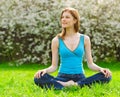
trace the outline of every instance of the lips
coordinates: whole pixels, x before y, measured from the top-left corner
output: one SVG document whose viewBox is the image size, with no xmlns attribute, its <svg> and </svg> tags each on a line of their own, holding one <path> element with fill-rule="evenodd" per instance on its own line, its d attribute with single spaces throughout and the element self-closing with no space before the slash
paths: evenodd
<svg viewBox="0 0 120 97">
<path fill-rule="evenodd" d="M 61 23 L 64 24 L 68 24 L 66 23 Z"/>
</svg>

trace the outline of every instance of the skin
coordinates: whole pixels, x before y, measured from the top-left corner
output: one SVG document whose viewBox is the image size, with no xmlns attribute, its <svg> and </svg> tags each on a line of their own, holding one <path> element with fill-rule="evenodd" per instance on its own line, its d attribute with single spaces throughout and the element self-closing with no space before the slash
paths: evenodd
<svg viewBox="0 0 120 97">
<path fill-rule="evenodd" d="M 67 11 L 62 14 L 61 23 L 62 28 L 66 28 L 66 34 L 64 38 L 65 38 L 64 41 L 65 45 L 72 51 L 75 50 L 75 49 L 77 46 L 79 42 L 79 39 L 81 34 L 77 32 L 77 33 L 75 32 L 74 25 L 75 24 L 77 20 L 73 18 L 73 16 Z M 85 35 L 84 41 L 86 42 L 84 43 L 85 49 L 85 55 L 87 59 L 87 63 L 89 68 L 92 70 L 99 72 L 102 72 L 107 78 L 111 76 L 111 71 L 107 68 L 103 68 L 97 65 L 93 62 L 93 60 L 91 52 L 91 44 L 89 36 Z M 57 36 L 53 38 L 51 47 L 52 49 L 52 62 L 51 66 L 47 68 L 42 70 L 38 70 L 34 76 L 35 78 L 39 78 L 45 74 L 45 73 L 49 73 L 53 72 L 57 69 L 58 65 L 58 51 L 59 41 Z M 73 81 L 71 80 L 67 82 L 57 81 L 64 86 L 67 86 L 76 85 L 78 84 Z"/>
</svg>

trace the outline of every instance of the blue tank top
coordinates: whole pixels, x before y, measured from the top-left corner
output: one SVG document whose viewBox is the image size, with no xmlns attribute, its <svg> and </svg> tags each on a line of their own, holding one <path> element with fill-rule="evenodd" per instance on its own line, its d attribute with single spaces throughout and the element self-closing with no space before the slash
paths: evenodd
<svg viewBox="0 0 120 97">
<path fill-rule="evenodd" d="M 84 35 L 81 34 L 80 37 L 79 43 L 77 47 L 74 51 L 72 51 L 68 48 L 67 47 L 64 42 L 60 37 L 59 39 L 59 48 L 60 62 L 59 73 L 72 74 L 77 74 L 84 73 L 83 64 L 82 62 L 84 54 Z"/>
</svg>

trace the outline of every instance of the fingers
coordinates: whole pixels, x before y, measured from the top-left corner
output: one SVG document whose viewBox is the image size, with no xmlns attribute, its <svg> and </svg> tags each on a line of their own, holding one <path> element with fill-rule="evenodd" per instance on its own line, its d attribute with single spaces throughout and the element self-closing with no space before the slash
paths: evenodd
<svg viewBox="0 0 120 97">
<path fill-rule="evenodd" d="M 106 73 L 103 71 L 101 71 L 105 76 L 106 78 Z"/>
<path fill-rule="evenodd" d="M 103 72 L 106 78 L 107 78 L 111 76 L 111 71 L 108 69 L 104 69 Z"/>
<path fill-rule="evenodd" d="M 40 78 L 42 73 L 43 72 L 39 72 L 38 71 L 37 78 Z"/>
<path fill-rule="evenodd" d="M 43 72 L 39 71 L 33 76 L 36 78 L 40 78 L 42 73 Z"/>
<path fill-rule="evenodd" d="M 46 70 L 39 70 L 34 76 L 35 78 L 39 78 L 45 74 L 46 72 Z"/>
<path fill-rule="evenodd" d="M 46 72 L 43 72 L 39 75 L 43 76 Z"/>
<path fill-rule="evenodd" d="M 112 76 L 112 74 L 110 70 L 108 68 L 108 72 L 107 70 L 108 74 L 107 78 L 108 77 Z"/>
</svg>

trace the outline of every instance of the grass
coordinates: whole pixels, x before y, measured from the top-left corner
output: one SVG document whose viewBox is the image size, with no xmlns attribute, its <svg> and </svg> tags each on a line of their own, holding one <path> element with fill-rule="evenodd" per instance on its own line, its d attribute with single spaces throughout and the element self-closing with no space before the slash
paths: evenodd
<svg viewBox="0 0 120 97">
<path fill-rule="evenodd" d="M 73 87 L 65 88 L 62 90 L 48 90 L 42 89 L 36 86 L 33 81 L 33 77 L 35 73 L 38 69 L 42 69 L 47 67 L 48 66 L 36 65 L 38 64 L 33 64 L 18 66 L 9 66 L 8 63 L 1 63 L 0 66 L 0 97 L 120 97 L 120 62 L 99 62 L 99 65 L 103 67 L 107 67 L 111 69 L 113 77 L 112 76 L 112 81 L 108 84 L 102 85 L 96 84 L 91 88 L 85 87 L 81 89 L 82 88 L 77 87 Z M 85 66 L 85 72 L 88 77 L 96 72 L 94 72 L 88 69 L 86 65 Z M 57 70 L 54 74 L 53 72 L 52 75 L 56 76 L 57 74 Z"/>
</svg>

